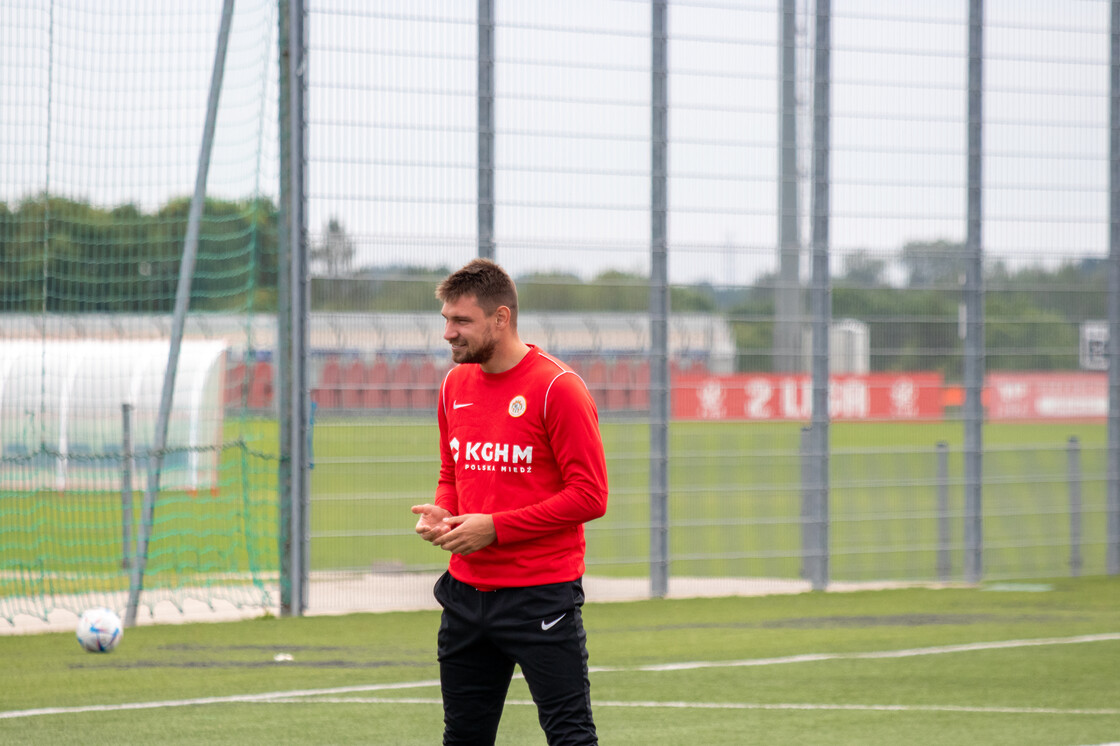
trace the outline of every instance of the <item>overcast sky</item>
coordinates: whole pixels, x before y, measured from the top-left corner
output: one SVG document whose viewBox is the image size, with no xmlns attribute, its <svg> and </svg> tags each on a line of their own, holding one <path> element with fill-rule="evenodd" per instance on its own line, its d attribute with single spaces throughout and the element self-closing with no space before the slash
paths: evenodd
<svg viewBox="0 0 1120 746">
<path fill-rule="evenodd" d="M 457 0 L 310 1 L 309 219 L 314 239 L 332 215 L 340 220 L 358 244 L 358 264 L 458 265 L 475 253 L 476 3 Z M 496 234 L 498 259 L 516 273 L 556 269 L 590 276 L 607 268 L 648 272 L 650 128 L 650 4 L 636 0 L 495 0 Z M 44 189 L 108 206 L 131 200 L 149 209 L 192 190 L 221 2 L 174 5 L 146 0 L 9 0 L 0 27 L 1 199 L 14 200 Z M 833 0 L 831 248 L 837 264 L 851 251 L 894 252 L 908 241 L 964 238 L 967 47 L 967 0 Z M 1107 254 L 1107 0 L 986 0 L 984 246 L 988 255 L 1030 262 Z M 670 270 L 673 281 L 743 285 L 775 267 L 778 155 L 778 0 L 698 0 L 669 4 Z M 238 1 L 210 182 L 212 195 L 276 194 L 276 17 L 272 0 Z M 812 2 L 800 0 L 801 171 L 808 175 Z"/>
</svg>

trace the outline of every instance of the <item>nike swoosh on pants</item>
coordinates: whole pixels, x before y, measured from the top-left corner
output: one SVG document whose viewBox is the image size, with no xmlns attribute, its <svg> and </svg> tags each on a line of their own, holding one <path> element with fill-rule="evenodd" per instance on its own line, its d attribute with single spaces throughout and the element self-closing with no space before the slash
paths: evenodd
<svg viewBox="0 0 1120 746">
<path fill-rule="evenodd" d="M 542 620 L 541 624 L 541 628 L 544 632 L 550 629 L 562 620 L 566 616 L 566 612 L 550 622 L 546 622 Z"/>
</svg>

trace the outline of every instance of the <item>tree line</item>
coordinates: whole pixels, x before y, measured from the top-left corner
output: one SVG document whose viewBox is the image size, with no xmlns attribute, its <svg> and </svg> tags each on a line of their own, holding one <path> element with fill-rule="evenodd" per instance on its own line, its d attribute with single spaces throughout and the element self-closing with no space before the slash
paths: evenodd
<svg viewBox="0 0 1120 746">
<path fill-rule="evenodd" d="M 131 204 L 105 208 L 66 198 L 42 195 L 24 200 L 13 207 L 0 201 L 0 312 L 97 313 L 166 313 L 173 310 L 191 198 L 176 198 L 148 213 Z M 270 311 L 276 308 L 278 226 L 278 211 L 269 199 L 230 201 L 207 199 L 204 209 L 190 305 L 194 311 Z"/>
<path fill-rule="evenodd" d="M 872 371 L 939 371 L 951 380 L 959 380 L 963 367 L 963 281 L 966 263 L 963 244 L 942 240 L 929 242 L 912 242 L 890 257 L 859 251 L 847 255 L 841 271 L 832 280 L 832 319 L 852 318 L 868 324 Z M 986 370 L 1078 370 L 1081 322 L 1107 318 L 1107 265 L 1102 258 L 1084 258 L 1047 266 L 1037 262 L 1014 267 L 1005 260 L 990 259 L 985 262 L 984 281 Z M 736 295 L 726 311 L 736 332 L 740 370 L 770 370 L 777 277 L 768 275 Z"/>
<path fill-rule="evenodd" d="M 947 241 L 909 243 L 892 257 L 857 251 L 848 255 L 840 272 L 832 280 L 832 319 L 852 318 L 868 324 L 872 371 L 941 371 L 949 380 L 959 379 L 963 366 L 961 313 L 964 254 L 962 245 Z M 1080 322 L 1107 316 L 1107 268 L 1103 259 L 1087 258 L 1049 268 L 1036 264 L 1015 268 L 1000 260 L 987 262 L 985 273 L 985 339 L 988 370 L 1077 370 Z M 669 290 L 672 311 L 718 314 L 727 320 L 736 339 L 738 371 L 772 371 L 776 299 L 782 284 L 772 273 L 755 279 L 749 286 L 734 287 L 699 284 L 674 286 Z M 321 310 L 426 311 L 434 308 L 433 288 L 451 269 L 401 266 L 359 269 L 344 277 L 321 277 L 312 279 L 313 308 Z M 643 275 L 610 270 L 585 281 L 572 273 L 536 273 L 516 277 L 523 307 L 534 311 L 645 312 L 649 306 L 649 279 Z M 809 328 L 807 291 L 800 290 L 803 328 Z"/>
<path fill-rule="evenodd" d="M 168 313 L 173 309 L 190 201 L 179 197 L 148 213 L 131 204 L 105 208 L 66 198 L 38 196 L 12 206 L 0 201 L 0 312 L 99 313 Z M 853 318 L 868 324 L 873 371 L 940 370 L 951 378 L 960 376 L 962 348 L 959 313 L 965 254 L 959 242 L 912 242 L 893 254 L 850 252 L 832 282 L 832 318 Z M 1020 266 L 989 260 L 985 269 L 985 336 L 988 370 L 1076 370 L 1080 322 L 1105 318 L 1107 311 L 1107 265 L 1103 258 L 1084 258 L 1051 266 L 1036 263 Z M 278 211 L 269 199 L 236 201 L 206 200 L 190 307 L 195 312 L 275 312 L 277 295 Z M 319 235 L 310 238 L 309 257 L 320 275 L 310 280 L 313 311 L 436 311 L 433 288 L 451 269 L 419 266 L 358 267 L 355 242 L 333 216 Z M 671 310 L 722 315 L 737 339 L 739 371 L 764 371 L 772 369 L 775 303 L 782 288 L 778 276 L 768 273 L 741 287 L 698 283 L 670 288 Z M 572 273 L 537 273 L 516 277 L 524 307 L 535 311 L 646 312 L 650 301 L 648 277 L 612 269 L 587 280 Z M 801 308 L 808 309 L 807 298 L 801 289 Z"/>
</svg>

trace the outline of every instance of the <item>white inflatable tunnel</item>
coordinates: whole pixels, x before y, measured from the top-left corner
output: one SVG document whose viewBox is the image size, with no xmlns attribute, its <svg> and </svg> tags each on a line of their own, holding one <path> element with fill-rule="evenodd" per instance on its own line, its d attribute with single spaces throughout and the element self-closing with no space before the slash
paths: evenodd
<svg viewBox="0 0 1120 746">
<path fill-rule="evenodd" d="M 0 340 L 0 453 L 8 473 L 0 489 L 18 485 L 20 489 L 97 490 L 120 488 L 123 472 L 123 404 L 131 404 L 132 487 L 144 490 L 148 474 L 147 456 L 152 447 L 169 350 L 169 341 L 49 340 Z M 160 482 L 163 489 L 216 490 L 223 432 L 223 403 L 226 344 L 219 341 L 184 341 L 181 348 Z"/>
</svg>

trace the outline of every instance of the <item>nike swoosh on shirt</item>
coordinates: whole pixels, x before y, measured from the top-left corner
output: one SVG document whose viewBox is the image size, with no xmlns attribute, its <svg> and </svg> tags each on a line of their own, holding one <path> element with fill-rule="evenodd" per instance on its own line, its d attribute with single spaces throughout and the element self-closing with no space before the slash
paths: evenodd
<svg viewBox="0 0 1120 746">
<path fill-rule="evenodd" d="M 458 409 L 471 406 L 475 403 L 463 403 L 453 402 L 453 409 Z"/>
<path fill-rule="evenodd" d="M 549 630 L 562 620 L 566 615 L 564 612 L 561 616 L 550 622 L 546 622 L 542 620 L 541 625 L 541 629 L 545 631 Z"/>
</svg>

